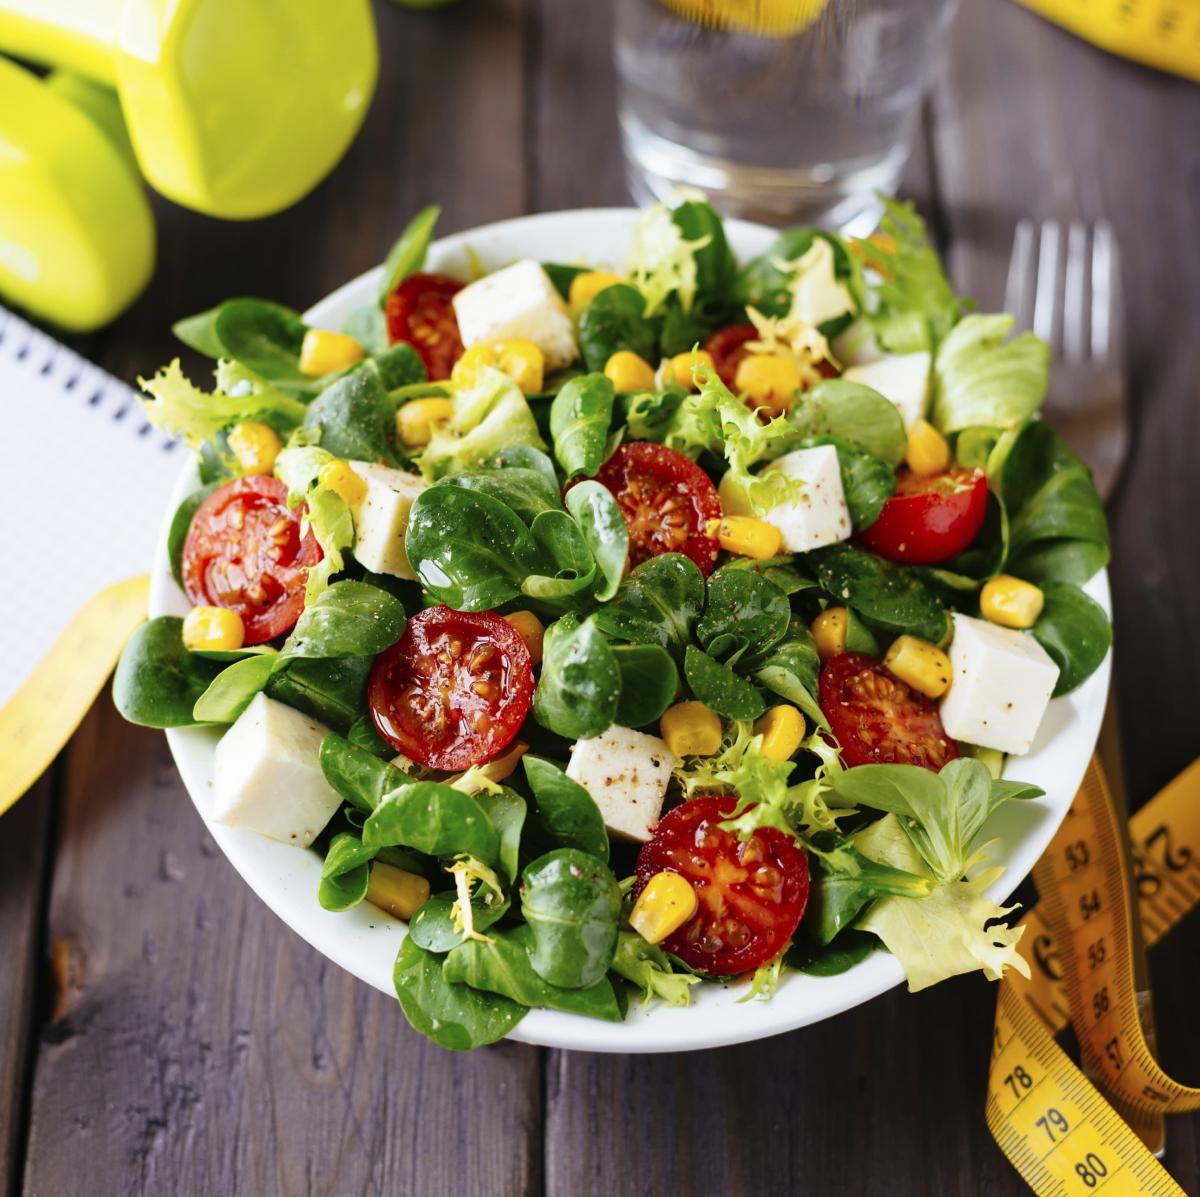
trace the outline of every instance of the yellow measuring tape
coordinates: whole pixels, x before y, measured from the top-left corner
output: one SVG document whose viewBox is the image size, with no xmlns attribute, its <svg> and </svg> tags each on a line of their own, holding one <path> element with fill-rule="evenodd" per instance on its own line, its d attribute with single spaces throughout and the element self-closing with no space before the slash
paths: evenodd
<svg viewBox="0 0 1200 1197">
<path fill-rule="evenodd" d="M 1136 892 L 1139 929 L 1147 945 L 1155 943 L 1200 901 L 1200 761 L 1196 761 L 1128 822 L 1134 860 L 1127 862 L 1117 813 L 1101 767 L 1094 759 L 1067 817 L 1034 871 L 1040 903 L 1024 920 L 1036 964 L 1028 981 L 1010 970 L 1000 985 L 987 1094 L 986 1120 L 999 1145 L 1039 1197 L 1073 1197 L 1101 1191 L 1112 1197 L 1184 1194 L 1146 1145 L 1163 1114 L 1200 1110 L 1200 1090 L 1180 1084 L 1160 1069 L 1147 1040 L 1136 987 L 1132 893 Z M 1075 1028 L 1087 1074 L 1075 1066 L 1053 1037 L 1069 1023 Z"/>
</svg>

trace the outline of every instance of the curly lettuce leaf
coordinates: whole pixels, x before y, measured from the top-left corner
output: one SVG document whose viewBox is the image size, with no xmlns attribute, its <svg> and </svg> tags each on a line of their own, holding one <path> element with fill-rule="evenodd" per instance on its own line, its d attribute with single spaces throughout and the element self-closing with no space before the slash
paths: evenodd
<svg viewBox="0 0 1200 1197">
<path fill-rule="evenodd" d="M 305 414 L 305 404 L 230 363 L 220 362 L 217 373 L 218 389 L 205 393 L 188 380 L 177 357 L 150 379 L 138 378 L 139 385 L 149 398 L 139 397 L 146 418 L 155 427 L 182 438 L 197 452 L 212 443 L 220 432 L 239 420 L 262 420 L 285 432 L 299 425 Z"/>
<path fill-rule="evenodd" d="M 940 431 L 947 434 L 975 426 L 1005 429 L 1017 427 L 1039 410 L 1046 391 L 1050 360 L 1049 345 L 1028 331 L 1006 342 L 1015 320 L 1008 314 L 970 315 L 964 317 L 939 345 L 934 359 L 932 421 Z"/>
<path fill-rule="evenodd" d="M 878 936 L 897 959 L 905 973 L 911 993 L 955 975 L 981 970 L 991 980 L 1000 980 L 1009 966 L 1028 979 L 1030 967 L 1016 949 L 1025 929 L 998 922 L 1017 907 L 1001 907 L 986 896 L 985 889 L 1003 871 L 995 867 L 970 878 L 941 884 L 925 898 L 890 897 L 877 900 L 855 925 Z M 932 876 L 895 815 L 889 815 L 852 836 L 856 847 L 864 856 L 910 873 Z"/>
<path fill-rule="evenodd" d="M 698 279 L 696 252 L 709 244 L 711 234 L 689 241 L 673 218 L 669 207 L 660 203 L 645 210 L 635 227 L 626 272 L 646 301 L 644 316 L 649 317 L 655 314 L 671 294 L 677 295 L 683 312 L 689 311 L 696 294 Z"/>
<path fill-rule="evenodd" d="M 344 569 L 343 551 L 353 548 L 355 533 L 352 511 L 341 497 L 318 481 L 321 468 L 334 459 L 332 454 L 315 446 L 302 445 L 288 446 L 280 453 L 275 465 L 275 476 L 285 483 L 289 489 L 288 504 L 293 507 L 302 500 L 308 509 L 301 528 L 302 535 L 310 528 L 322 550 L 322 559 L 308 570 L 305 593 L 306 605 L 311 605 L 320 593 L 327 588 L 332 578 Z"/>
<path fill-rule="evenodd" d="M 670 958 L 658 947 L 649 943 L 634 932 L 622 930 L 618 932 L 617 945 L 611 966 L 612 970 L 642 990 L 644 1004 L 648 1004 L 654 996 L 660 998 L 670 1006 L 686 1006 L 690 1004 L 690 986 L 700 983 L 700 977 L 691 974 L 673 971 Z"/>
<path fill-rule="evenodd" d="M 835 255 L 832 243 L 824 237 L 815 237 L 807 250 L 793 261 L 779 261 L 772 263 L 786 275 L 786 287 L 790 296 L 788 319 L 816 328 L 858 311 L 858 305 L 849 287 L 837 276 Z"/>
</svg>

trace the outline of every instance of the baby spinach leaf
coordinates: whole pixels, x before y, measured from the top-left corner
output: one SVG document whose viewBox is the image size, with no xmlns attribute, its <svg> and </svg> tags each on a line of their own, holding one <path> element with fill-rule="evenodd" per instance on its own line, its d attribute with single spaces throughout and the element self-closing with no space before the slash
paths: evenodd
<svg viewBox="0 0 1200 1197">
<path fill-rule="evenodd" d="M 506 505 L 528 524 L 533 522 L 543 512 L 561 512 L 557 487 L 548 483 L 540 472 L 532 469 L 511 467 L 502 469 L 469 471 L 448 476 L 438 486 L 453 486 L 487 495 Z"/>
<path fill-rule="evenodd" d="M 385 792 L 363 826 L 363 843 L 373 847 L 400 846 L 412 848 L 432 856 L 449 856 L 459 853 L 467 853 L 488 864 L 497 864 L 499 856 L 499 837 L 487 813 L 475 798 L 442 783 L 408 781 Z"/>
<path fill-rule="evenodd" d="M 638 290 L 628 284 L 617 283 L 599 292 L 586 308 L 580 321 L 579 342 L 583 357 L 589 371 L 602 372 L 610 356 L 621 350 L 631 351 L 648 361 L 654 358 L 658 339 L 656 322 L 645 317 L 645 299 Z"/>
<path fill-rule="evenodd" d="M 406 342 L 399 342 L 377 352 L 362 365 L 362 369 L 375 371 L 394 404 L 411 394 L 447 396 L 448 392 L 444 388 L 428 382 L 425 366 L 416 349 Z"/>
<path fill-rule="evenodd" d="M 784 638 L 760 653 L 739 662 L 760 684 L 797 706 L 814 725 L 824 730 L 830 728 L 817 700 L 820 662 L 813 638 L 807 625 L 799 619 L 793 619 Z"/>
<path fill-rule="evenodd" d="M 566 506 L 579 528 L 599 571 L 599 577 L 593 591 L 593 598 L 604 603 L 615 595 L 623 577 L 628 551 L 628 527 L 613 494 L 600 484 L 592 481 L 584 481 L 572 487 L 566 495 Z"/>
<path fill-rule="evenodd" d="M 499 470 L 524 469 L 535 471 L 544 478 L 550 490 L 557 494 L 561 486 L 552 460 L 545 452 L 530 445 L 516 444 L 497 451 L 487 458 L 483 464 L 486 468 Z"/>
<path fill-rule="evenodd" d="M 448 982 L 443 975 L 442 958 L 423 949 L 409 935 L 401 945 L 394 968 L 393 981 L 400 1004 L 409 1022 L 417 1031 L 449 1050 L 464 1051 L 499 1040 L 516 1026 L 527 1012 L 527 1008 L 499 995 L 482 993 L 466 985 Z"/>
<path fill-rule="evenodd" d="M 803 925 L 784 957 L 787 966 L 807 975 L 816 976 L 832 976 L 844 973 L 881 948 L 881 941 L 873 934 L 853 928 L 846 928 L 829 944 L 819 945 L 807 934 Z"/>
<path fill-rule="evenodd" d="M 363 748 L 352 744 L 338 735 L 330 734 L 323 740 L 319 754 L 319 761 L 326 780 L 335 791 L 359 810 L 371 814 L 389 792 L 411 781 L 405 773 Z"/>
<path fill-rule="evenodd" d="M 814 566 L 818 583 L 835 601 L 852 607 L 868 620 L 892 632 L 912 634 L 936 644 L 944 638 L 948 629 L 948 616 L 936 593 L 912 571 L 847 544 L 836 544 L 810 552 L 807 557 Z"/>
<path fill-rule="evenodd" d="M 297 658 L 288 660 L 268 679 L 265 689 L 268 696 L 283 702 L 313 717 L 339 733 L 347 734 L 363 709 L 366 684 L 374 662 L 374 656 L 365 655 L 336 659 Z"/>
<path fill-rule="evenodd" d="M 875 456 L 894 469 L 902 461 L 907 448 L 907 437 L 902 419 L 896 407 L 882 395 L 864 384 L 838 379 L 821 381 L 801 394 L 788 413 L 788 421 L 800 439 L 830 437 L 850 442 Z"/>
<path fill-rule="evenodd" d="M 591 586 L 596 574 L 596 565 L 581 529 L 568 514 L 560 510 L 543 512 L 532 522 L 530 532 L 545 561 L 555 572 L 551 574 L 534 573 L 522 582 L 522 592 L 530 597 L 550 601 L 561 600 L 586 590 Z"/>
<path fill-rule="evenodd" d="M 1051 582 L 1083 584 L 1108 564 L 1110 557 L 1109 544 L 1092 541 L 1063 539 L 1059 540 L 1046 539 L 1011 553 L 1008 564 L 1010 573 L 1040 585 Z"/>
<path fill-rule="evenodd" d="M 536 818 L 542 830 L 557 845 L 576 848 L 606 862 L 609 857 L 609 839 L 600 811 L 590 793 L 551 762 L 541 757 L 527 755 L 521 760 L 534 798 Z"/>
<path fill-rule="evenodd" d="M 266 684 L 278 662 L 278 653 L 248 656 L 228 666 L 218 674 L 196 703 L 193 714 L 196 723 L 233 723 Z"/>
<path fill-rule="evenodd" d="M 356 717 L 345 732 L 346 741 L 352 747 L 384 760 L 389 760 L 396 755 L 396 750 L 380 736 L 369 713 L 363 713 Z"/>
<path fill-rule="evenodd" d="M 352 908 L 364 900 L 369 884 L 370 865 L 361 864 L 353 868 L 331 876 L 322 876 L 318 885 L 318 901 L 323 909 L 333 912 L 343 912 Z"/>
<path fill-rule="evenodd" d="M 564 300 L 569 300 L 571 283 L 580 274 L 588 272 L 588 267 L 549 262 L 543 262 L 542 266 L 557 291 Z"/>
<path fill-rule="evenodd" d="M 671 383 L 659 391 L 625 392 L 616 397 L 616 407 L 620 417 L 624 418 L 627 439 L 662 442 L 664 438 L 675 426 L 675 417 L 688 394 L 683 388 Z"/>
<path fill-rule="evenodd" d="M 704 579 L 696 565 L 687 557 L 674 553 L 656 556 L 636 567 L 620 586 L 614 598 L 596 611 L 590 618 L 602 631 L 615 639 L 639 643 L 658 643 L 677 658 L 681 657 L 690 637 L 691 628 L 703 610 L 706 595 Z"/>
<path fill-rule="evenodd" d="M 958 556 L 949 560 L 938 570 L 939 574 L 954 573 L 964 577 L 981 581 L 996 575 L 1003 569 L 1008 555 L 1010 534 L 1007 512 L 1003 501 L 989 489 L 984 523 L 971 546 Z"/>
<path fill-rule="evenodd" d="M 709 579 L 704 612 L 695 629 L 696 640 L 713 658 L 725 660 L 748 651 L 763 651 L 782 638 L 787 631 L 792 616 L 787 595 L 764 576 L 748 570 L 720 569 Z"/>
<path fill-rule="evenodd" d="M 476 801 L 483 807 L 499 837 L 499 863 L 509 882 L 515 882 L 519 868 L 519 854 L 522 832 L 527 816 L 527 806 L 525 798 L 506 785 L 496 792 L 482 792 L 476 795 Z"/>
<path fill-rule="evenodd" d="M 377 304 L 369 304 L 353 310 L 345 320 L 342 331 L 358 340 L 368 353 L 378 353 L 387 349 L 389 340 L 384 313 Z"/>
<path fill-rule="evenodd" d="M 394 448 L 394 405 L 376 370 L 356 368 L 333 382 L 308 406 L 303 422 L 305 429 L 319 434 L 319 446 L 339 458 L 397 465 L 397 457 Z"/>
<path fill-rule="evenodd" d="M 379 295 L 379 305 L 383 304 L 392 290 L 411 275 L 422 269 L 435 226 L 441 211 L 438 206 L 431 205 L 422 209 L 407 225 L 389 251 L 384 263 L 384 272 Z"/>
<path fill-rule="evenodd" d="M 735 558 L 722 567 L 722 570 L 743 570 L 761 575 L 789 596 L 816 587 L 816 583 L 797 568 L 794 556 L 789 553 L 777 557 L 764 559 L 744 558 Z"/>
<path fill-rule="evenodd" d="M 620 891 L 614 876 L 602 860 L 574 848 L 557 848 L 524 867 L 521 888 L 522 911 L 532 938 L 527 952 L 534 971 L 544 980 L 564 988 L 583 989 L 601 980 L 613 959 L 617 939 Z"/>
<path fill-rule="evenodd" d="M 855 532 L 863 531 L 876 521 L 885 502 L 895 491 L 896 477 L 893 467 L 872 453 L 838 437 L 817 437 L 806 441 L 802 447 L 818 444 L 832 444 L 836 448 L 845 499 Z"/>
<path fill-rule="evenodd" d="M 686 200 L 671 211 L 671 219 L 687 241 L 692 242 L 708 239 L 693 251 L 696 273 L 695 305 L 704 305 L 714 302 L 725 304 L 734 286 L 737 274 L 737 263 L 729 246 L 721 218 L 707 202 L 695 200 Z"/>
<path fill-rule="evenodd" d="M 1079 685 L 1099 667 L 1112 643 L 1112 629 L 1108 617 L 1099 605 L 1075 585 L 1061 582 L 1042 582 L 1045 604 L 1042 612 L 1031 633 L 1059 666 L 1060 671 L 1054 692 L 1055 697 L 1068 693 Z"/>
<path fill-rule="evenodd" d="M 670 295 L 661 307 L 661 326 L 659 352 L 661 357 L 670 357 L 689 352 L 698 345 L 703 343 L 713 331 L 717 323 L 708 314 L 709 305 L 714 306 L 723 311 L 729 307 L 727 295 L 723 301 L 714 296 L 695 302 L 689 310 L 684 310 L 677 294 Z"/>
<path fill-rule="evenodd" d="M 132 635 L 119 660 L 113 682 L 113 700 L 120 714 L 130 722 L 155 729 L 194 725 L 194 707 L 221 669 L 220 665 L 188 652 L 182 642 L 182 619 L 171 616 L 160 616 L 142 625 Z"/>
<path fill-rule="evenodd" d="M 568 477 L 578 474 L 595 475 L 606 456 L 609 430 L 612 419 L 614 392 L 613 384 L 603 373 L 593 372 L 570 379 L 553 399 L 550 409 L 550 428 L 556 457 Z"/>
<path fill-rule="evenodd" d="M 679 682 L 677 668 L 671 656 L 660 645 L 616 645 L 611 650 L 617 662 L 621 677 L 621 692 L 615 721 L 623 726 L 638 728 L 657 721 L 672 702 L 678 690 Z"/>
<path fill-rule="evenodd" d="M 507 931 L 493 931 L 486 940 L 468 940 L 452 950 L 443 964 L 443 975 L 448 982 L 468 984 L 473 988 L 501 995 L 524 1006 L 559 1010 L 615 1022 L 623 1021 L 624 1012 L 607 977 L 603 977 L 585 988 L 565 988 L 548 983 L 532 968 L 527 950 L 530 945 L 529 927 L 518 927 Z"/>
<path fill-rule="evenodd" d="M 167 537 L 167 549 L 172 575 L 178 585 L 183 586 L 182 571 L 182 558 L 183 548 L 195 513 L 206 498 L 216 490 L 219 483 L 214 482 L 191 493 L 181 501 L 172 518 Z"/>
<path fill-rule="evenodd" d="M 403 603 L 388 592 L 364 582 L 344 580 L 332 584 L 305 608 L 284 645 L 280 659 L 372 656 L 391 646 L 402 634 L 406 620 Z"/>
<path fill-rule="evenodd" d="M 453 908 L 457 898 L 454 891 L 432 896 L 414 915 L 409 924 L 409 936 L 421 947 L 431 952 L 445 953 L 465 942 L 465 934 L 454 927 Z M 490 904 L 482 897 L 474 895 L 471 902 L 474 930 L 484 933 L 510 909 L 510 900 L 494 901 Z M 494 896 L 488 889 L 486 894 Z"/>
<path fill-rule="evenodd" d="M 521 585 L 529 575 L 543 573 L 543 560 L 527 527 L 512 509 L 493 497 L 456 486 L 437 485 L 421 493 L 411 508 L 405 542 L 408 558 L 421 583 L 440 601 L 458 610 L 473 611 L 493 609 L 521 593 Z"/>
<path fill-rule="evenodd" d="M 590 619 L 582 622 L 574 614 L 567 614 L 550 626 L 545 633 L 542 667 L 535 694 L 533 707 L 536 720 L 553 732 L 572 740 L 593 737 L 607 729 L 615 719 L 621 688 L 620 670 L 612 650 L 604 636 Z"/>
<path fill-rule="evenodd" d="M 685 655 L 685 677 L 695 697 L 723 717 L 731 719 L 754 720 L 766 711 L 765 699 L 754 683 L 737 675 L 730 666 L 719 662 L 693 645 L 688 645 Z"/>
<path fill-rule="evenodd" d="M 262 378 L 279 385 L 315 391 L 317 381 L 299 370 L 299 354 L 308 327 L 296 312 L 279 304 L 252 298 L 227 300 L 216 310 L 213 332 L 223 351 L 220 356 L 232 358 Z"/>
</svg>

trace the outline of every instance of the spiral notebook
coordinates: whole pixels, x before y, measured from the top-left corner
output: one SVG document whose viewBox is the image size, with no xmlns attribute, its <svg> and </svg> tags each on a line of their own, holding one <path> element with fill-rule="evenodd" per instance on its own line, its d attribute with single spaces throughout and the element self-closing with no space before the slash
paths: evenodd
<svg viewBox="0 0 1200 1197">
<path fill-rule="evenodd" d="M 132 389 L 0 306 L 0 443 L 5 449 L 0 467 L 0 708 L 4 705 L 87 599 L 109 585 L 149 570 L 157 535 L 171 489 L 184 461 L 184 450 L 145 422 Z"/>
</svg>

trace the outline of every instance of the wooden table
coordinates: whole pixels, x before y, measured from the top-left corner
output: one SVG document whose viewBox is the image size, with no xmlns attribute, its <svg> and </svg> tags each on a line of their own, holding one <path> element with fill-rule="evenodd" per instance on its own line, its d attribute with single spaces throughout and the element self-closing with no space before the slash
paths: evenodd
<svg viewBox="0 0 1200 1197">
<path fill-rule="evenodd" d="M 102 699 L 49 775 L 0 825 L 0 940 L 6 951 L 0 998 L 0 1192 L 50 1197 L 74 1194 L 556 1194 L 609 1193 L 1016 1194 L 1025 1190 L 986 1132 L 981 1109 L 995 990 L 977 976 L 913 996 L 897 991 L 824 1025 L 744 1047 L 669 1057 L 590 1056 L 504 1044 L 459 1058 L 410 1032 L 395 1002 L 328 964 L 270 914 L 217 852 L 181 787 L 161 734 L 125 725 Z M 964 0 L 949 67 L 928 103 L 905 187 L 932 219 L 956 284 L 987 307 L 999 305 L 1012 226 L 1021 215 L 1112 219 L 1123 247 L 1136 436 L 1131 463 L 1113 509 L 1119 691 L 1131 796 L 1139 804 L 1197 755 L 1200 568 L 1194 484 L 1200 420 L 1200 88 L 1105 56 L 1003 0 Z M 129 380 L 175 353 L 167 323 L 234 293 L 264 294 L 301 308 L 379 259 L 406 217 L 431 199 L 444 204 L 443 231 L 537 210 L 626 202 L 615 124 L 607 4 L 582 0 L 469 0 L 437 14 L 379 7 L 383 77 L 366 129 L 336 174 L 293 211 L 255 224 L 222 224 L 158 203 L 161 260 L 151 291 L 116 325 L 80 348 Z M 1152 959 L 1164 1062 L 1182 1076 L 1200 1077 L 1194 1017 L 1200 918 L 1174 932 Z M 1168 1166 L 1192 1193 L 1200 1180 L 1200 1118 L 1171 1122 Z"/>
</svg>

